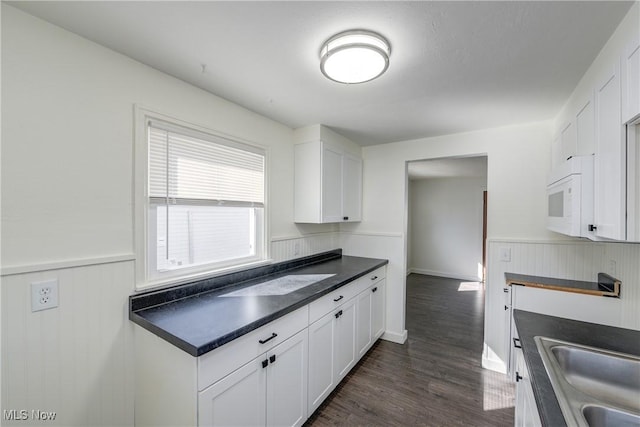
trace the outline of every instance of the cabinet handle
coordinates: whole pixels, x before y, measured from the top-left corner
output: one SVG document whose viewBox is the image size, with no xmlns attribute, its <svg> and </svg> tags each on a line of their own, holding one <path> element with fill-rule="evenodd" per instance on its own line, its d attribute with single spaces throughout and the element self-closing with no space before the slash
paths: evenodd
<svg viewBox="0 0 640 427">
<path fill-rule="evenodd" d="M 259 342 L 260 344 L 264 344 L 269 341 L 277 337 L 277 335 L 276 333 L 272 333 L 272 335 L 268 338 L 263 340 L 259 340 Z"/>
<path fill-rule="evenodd" d="M 336 314 L 335 312 L 335 317 L 336 319 L 340 317 L 343 313 L 343 311 L 342 310 L 338 311 Z"/>
<path fill-rule="evenodd" d="M 275 355 L 271 355 L 269 359 L 270 364 L 271 363 L 274 363 L 276 359 L 276 355 L 274 354 Z"/>
<path fill-rule="evenodd" d="M 376 292 L 378 289 L 379 288 L 376 287 L 372 288 L 372 292 Z"/>
<path fill-rule="evenodd" d="M 519 375 L 519 374 L 516 370 L 516 382 L 518 382 L 523 379 L 523 377 Z"/>
<path fill-rule="evenodd" d="M 346 221 L 350 218 L 348 216 L 344 216 L 343 219 L 344 220 Z"/>
<path fill-rule="evenodd" d="M 588 226 L 588 230 L 592 232 L 597 230 L 597 226 L 592 224 L 589 224 Z"/>
<path fill-rule="evenodd" d="M 343 299 L 345 297 L 341 295 L 342 296 L 338 296 L 340 297 L 334 299 L 334 302 L 337 302 Z"/>
<path fill-rule="evenodd" d="M 262 361 L 262 368 L 266 368 L 267 367 L 269 362 L 268 361 L 267 359 L 266 359 Z"/>
<path fill-rule="evenodd" d="M 509 308 L 506 304 L 504 307 L 504 310 L 508 310 Z"/>
<path fill-rule="evenodd" d="M 378 276 L 375 276 L 371 277 L 371 280 L 375 280 L 378 279 Z"/>
<path fill-rule="evenodd" d="M 522 348 L 521 344 L 520 343 L 520 339 L 518 338 L 513 338 L 514 347 L 517 348 Z"/>
<path fill-rule="evenodd" d="M 503 287 L 503 292 L 505 293 L 509 293 L 509 289 L 505 287 L 504 289 Z"/>
</svg>

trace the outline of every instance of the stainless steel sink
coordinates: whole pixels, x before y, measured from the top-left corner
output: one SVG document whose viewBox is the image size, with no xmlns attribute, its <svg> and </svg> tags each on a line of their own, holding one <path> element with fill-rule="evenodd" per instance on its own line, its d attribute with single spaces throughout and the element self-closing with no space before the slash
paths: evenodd
<svg viewBox="0 0 640 427">
<path fill-rule="evenodd" d="M 636 427 L 640 425 L 640 415 L 636 415 L 627 412 L 621 411 L 607 407 L 595 405 L 588 405 L 583 408 L 582 412 L 589 426 L 597 426 Z"/>
<path fill-rule="evenodd" d="M 544 337 L 535 337 L 535 341 L 568 426 L 640 426 L 640 357 L 576 344 Z"/>
</svg>

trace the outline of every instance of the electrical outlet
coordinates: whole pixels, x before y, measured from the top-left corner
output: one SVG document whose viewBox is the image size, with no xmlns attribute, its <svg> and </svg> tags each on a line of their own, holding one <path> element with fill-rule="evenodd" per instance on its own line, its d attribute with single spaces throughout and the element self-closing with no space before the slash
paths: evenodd
<svg viewBox="0 0 640 427">
<path fill-rule="evenodd" d="M 58 306 L 58 283 L 57 279 L 31 283 L 31 298 L 32 312 L 44 310 L 56 307 Z"/>
<path fill-rule="evenodd" d="M 499 249 L 499 253 L 500 261 L 505 262 L 510 262 L 511 260 L 511 249 L 509 248 L 503 247 Z"/>
</svg>

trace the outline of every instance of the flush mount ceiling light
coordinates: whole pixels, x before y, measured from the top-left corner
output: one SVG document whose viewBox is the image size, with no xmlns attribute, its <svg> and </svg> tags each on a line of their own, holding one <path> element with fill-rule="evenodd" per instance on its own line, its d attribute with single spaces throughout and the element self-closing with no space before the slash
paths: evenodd
<svg viewBox="0 0 640 427">
<path fill-rule="evenodd" d="M 337 82 L 348 84 L 362 83 L 375 79 L 385 72 L 389 65 L 390 46 L 385 38 L 374 32 L 363 30 L 350 30 L 335 35 L 324 43 L 320 52 L 321 59 L 320 68 L 323 74 L 328 78 Z"/>
</svg>

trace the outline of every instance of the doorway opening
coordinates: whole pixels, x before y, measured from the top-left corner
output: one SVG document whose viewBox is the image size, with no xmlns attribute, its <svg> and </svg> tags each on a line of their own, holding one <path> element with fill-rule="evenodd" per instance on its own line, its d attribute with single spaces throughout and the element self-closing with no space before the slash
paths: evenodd
<svg viewBox="0 0 640 427">
<path fill-rule="evenodd" d="M 486 273 L 487 203 L 487 155 L 441 158 L 407 162 L 407 273 L 414 273 L 458 279 L 468 282 L 484 282 Z"/>
</svg>

